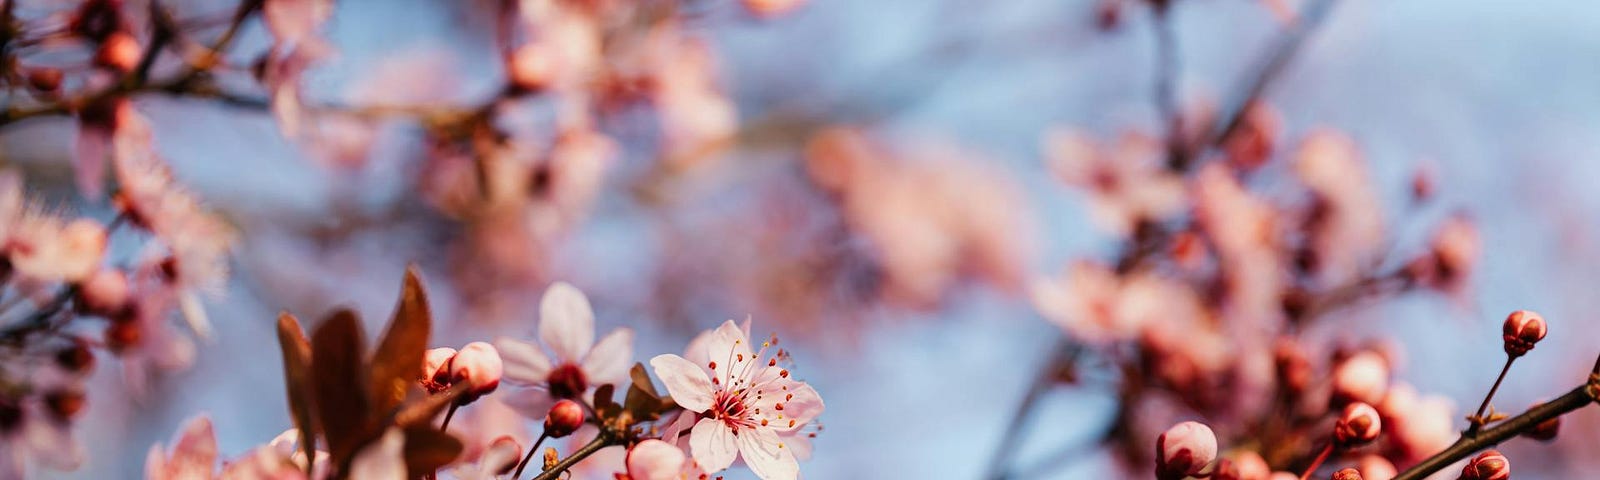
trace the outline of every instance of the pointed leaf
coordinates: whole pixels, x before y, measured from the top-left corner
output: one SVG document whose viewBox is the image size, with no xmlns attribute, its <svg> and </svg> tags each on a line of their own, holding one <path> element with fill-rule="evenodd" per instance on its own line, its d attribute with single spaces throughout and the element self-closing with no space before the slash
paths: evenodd
<svg viewBox="0 0 1600 480">
<path fill-rule="evenodd" d="M 312 338 L 312 375 L 318 416 L 332 461 L 341 466 L 345 465 L 359 446 L 376 437 L 376 426 L 367 396 L 367 376 L 364 371 L 364 335 L 360 322 L 352 311 L 340 310 L 329 316 L 314 332 Z"/>
<path fill-rule="evenodd" d="M 630 376 L 634 385 L 652 397 L 659 397 L 660 395 L 656 389 L 643 364 L 636 362 L 634 366 L 630 369 Z"/>
<path fill-rule="evenodd" d="M 628 412 L 635 422 L 644 421 L 653 421 L 659 418 L 658 410 L 660 402 L 656 396 L 639 388 L 636 384 L 630 386 L 625 398 L 624 409 Z"/>
<path fill-rule="evenodd" d="M 407 392 L 419 379 L 424 353 L 427 347 L 431 328 L 431 314 L 417 269 L 414 265 L 407 268 L 400 295 L 393 317 L 377 347 L 371 363 L 371 396 L 374 412 L 387 412 L 393 409 L 405 399 Z"/>
<path fill-rule="evenodd" d="M 395 415 L 394 424 L 403 427 L 409 427 L 415 425 L 425 425 L 431 422 L 446 407 L 468 390 L 470 386 L 465 383 L 457 383 L 446 390 L 426 397 L 418 401 L 404 405 Z"/>
<path fill-rule="evenodd" d="M 603 384 L 597 387 L 593 395 L 592 404 L 597 413 L 603 413 L 615 406 L 614 396 L 615 386 L 611 384 Z"/>
<path fill-rule="evenodd" d="M 429 425 L 419 425 L 405 429 L 406 440 L 404 446 L 404 455 L 410 478 L 418 478 L 424 475 L 434 473 L 440 468 L 453 462 L 463 451 L 463 444 L 452 436 Z"/>
<path fill-rule="evenodd" d="M 278 318 L 278 334 L 283 360 L 288 404 L 291 417 L 300 435 L 299 444 L 309 462 L 314 462 L 313 448 L 318 429 L 313 416 L 314 401 L 311 395 L 312 389 L 310 374 L 311 348 L 298 319 L 284 311 Z M 307 471 L 312 467 L 308 463 Z"/>
</svg>

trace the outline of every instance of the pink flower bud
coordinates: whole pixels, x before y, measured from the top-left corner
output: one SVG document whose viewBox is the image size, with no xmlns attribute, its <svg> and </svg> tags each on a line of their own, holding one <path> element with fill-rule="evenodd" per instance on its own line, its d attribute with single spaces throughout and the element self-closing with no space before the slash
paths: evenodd
<svg viewBox="0 0 1600 480">
<path fill-rule="evenodd" d="M 1347 359 L 1336 368 L 1333 374 L 1334 401 L 1337 405 L 1351 402 L 1376 403 L 1382 400 L 1388 388 L 1389 374 L 1387 362 L 1377 352 L 1363 351 Z"/>
<path fill-rule="evenodd" d="M 561 438 L 570 434 L 582 426 L 585 419 L 585 413 L 582 407 L 574 401 L 564 399 L 557 402 L 550 410 L 544 422 L 545 434 L 553 438 Z"/>
<path fill-rule="evenodd" d="M 463 347 L 449 362 L 450 376 L 452 383 L 465 382 L 469 385 L 471 395 L 483 395 L 496 389 L 501 378 L 503 368 L 502 361 L 496 349 L 487 342 L 472 342 Z"/>
<path fill-rule="evenodd" d="M 101 269 L 92 274 L 79 285 L 78 294 L 81 308 L 87 313 L 109 318 L 118 314 L 128 305 L 129 293 L 129 284 L 126 276 L 122 271 L 114 269 Z"/>
<path fill-rule="evenodd" d="M 1483 452 L 1471 460 L 1464 469 L 1458 480 L 1509 480 L 1511 472 L 1508 459 L 1498 451 L 1492 449 Z"/>
<path fill-rule="evenodd" d="M 1547 325 L 1543 318 L 1536 312 L 1525 310 L 1517 310 L 1508 315 L 1503 326 L 1504 349 L 1508 355 L 1515 357 L 1524 355 L 1533 348 L 1536 343 L 1544 338 L 1547 333 Z"/>
<path fill-rule="evenodd" d="M 1267 480 L 1271 474 L 1271 469 L 1265 460 L 1261 455 L 1254 451 L 1245 450 L 1235 454 L 1233 460 L 1238 476 L 1238 480 Z"/>
<path fill-rule="evenodd" d="M 556 74 L 555 58 L 551 49 L 542 47 L 536 44 L 528 44 L 518 47 L 512 55 L 507 66 L 509 76 L 512 84 L 521 90 L 538 92 L 546 88 L 553 80 Z"/>
<path fill-rule="evenodd" d="M 1346 406 L 1341 417 L 1336 423 L 1334 429 L 1334 438 L 1336 443 L 1345 447 L 1360 445 L 1368 443 L 1376 439 L 1381 432 L 1382 425 L 1378 412 L 1369 404 L 1357 402 Z"/>
<path fill-rule="evenodd" d="M 94 355 L 87 342 L 81 339 L 74 338 L 71 344 L 56 351 L 54 358 L 56 365 L 69 372 L 76 373 L 86 373 L 93 369 L 95 361 Z"/>
<path fill-rule="evenodd" d="M 522 452 L 520 444 L 512 437 L 508 435 L 504 435 L 497 438 L 491 442 L 480 457 L 479 461 L 483 463 L 482 467 L 487 471 L 492 471 L 498 474 L 510 474 L 518 462 L 519 457 Z"/>
<path fill-rule="evenodd" d="M 632 448 L 628 450 L 625 462 L 629 480 L 671 480 L 679 478 L 682 471 L 686 456 L 678 447 L 658 439 L 648 439 L 640 442 Z"/>
<path fill-rule="evenodd" d="M 1156 470 L 1158 478 L 1179 478 L 1196 475 L 1203 471 L 1216 457 L 1218 449 L 1216 437 L 1210 427 L 1197 422 L 1187 421 L 1175 425 L 1158 437 L 1156 448 L 1157 466 Z"/>
<path fill-rule="evenodd" d="M 60 88 L 64 78 L 63 70 L 56 68 L 43 67 L 30 70 L 27 75 L 27 79 L 31 87 L 41 92 L 55 92 Z"/>
<path fill-rule="evenodd" d="M 1345 468 L 1335 472 L 1331 477 L 1332 480 L 1364 480 L 1362 475 L 1356 468 Z"/>
<path fill-rule="evenodd" d="M 448 376 L 450 360 L 458 353 L 455 349 L 447 347 L 440 347 L 426 350 L 420 378 L 424 380 L 447 384 L 449 380 Z"/>
<path fill-rule="evenodd" d="M 111 69 L 120 72 L 131 72 L 138 64 L 142 55 L 141 48 L 135 38 L 129 33 L 119 31 L 111 34 L 102 42 L 94 58 L 95 65 Z"/>
</svg>

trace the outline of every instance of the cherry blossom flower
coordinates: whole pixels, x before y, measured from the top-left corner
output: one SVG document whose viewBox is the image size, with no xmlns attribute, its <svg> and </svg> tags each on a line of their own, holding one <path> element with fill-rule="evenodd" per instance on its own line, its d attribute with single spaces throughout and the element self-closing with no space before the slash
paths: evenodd
<svg viewBox="0 0 1600 480">
<path fill-rule="evenodd" d="M 301 105 L 300 78 L 302 73 L 315 63 L 333 55 L 333 47 L 317 35 L 317 31 L 331 16 L 333 6 L 331 0 L 266 0 L 262 6 L 264 20 L 275 41 L 261 69 L 261 81 L 271 95 L 270 105 L 284 136 L 293 138 L 298 135 L 300 128 Z"/>
<path fill-rule="evenodd" d="M 1178 318 L 1192 318 L 1201 315 L 1199 300 L 1192 290 L 1183 285 L 1151 275 L 1141 275 L 1125 278 L 1117 276 L 1109 267 L 1088 261 L 1073 263 L 1062 278 L 1048 278 L 1035 281 L 1030 290 L 1035 308 L 1046 318 L 1084 341 L 1103 343 L 1134 338 L 1146 325 Z"/>
<path fill-rule="evenodd" d="M 695 461 L 688 458 L 679 447 L 658 439 L 647 439 L 638 443 L 628 450 L 625 461 L 626 473 L 617 475 L 618 480 L 674 480 L 703 478 L 704 473 Z"/>
<path fill-rule="evenodd" d="M 181 429 L 170 450 L 163 451 L 161 444 L 153 445 L 147 455 L 145 467 L 146 478 L 150 480 L 200 480 L 209 479 L 215 476 L 216 465 L 219 455 L 212 424 L 208 417 L 201 415 L 190 420 Z"/>
<path fill-rule="evenodd" d="M 1181 211 L 1185 199 L 1182 179 L 1165 168 L 1162 162 L 1165 153 L 1159 140 L 1133 132 L 1126 133 L 1119 137 L 1115 145 L 1102 146 L 1080 130 L 1068 128 L 1055 128 L 1046 133 L 1042 141 L 1045 158 L 1051 169 L 1064 183 L 1087 190 L 1091 196 L 1091 216 L 1100 228 L 1119 235 L 1130 235 L 1138 222 L 1158 220 Z"/>
<path fill-rule="evenodd" d="M 653 358 L 650 363 L 678 405 L 699 415 L 689 438 L 693 457 L 707 472 L 714 473 L 727 468 L 739 457 L 762 479 L 797 479 L 798 467 L 795 451 L 787 446 L 789 439 L 802 436 L 799 432 L 824 410 L 823 400 L 810 386 L 791 377 L 788 370 L 776 364 L 779 357 L 785 356 L 781 350 L 773 357 L 767 357 L 767 350 L 773 346 L 773 341 L 764 342 L 759 352 L 752 352 L 748 336 L 731 319 L 718 327 L 707 343 L 707 357 L 713 359 L 701 366 L 677 355 L 665 354 Z"/>
<path fill-rule="evenodd" d="M 619 327 L 595 343 L 593 311 L 588 300 L 580 290 L 565 282 L 557 282 L 548 288 L 541 300 L 539 334 L 542 345 L 504 337 L 497 338 L 493 345 L 499 350 L 503 363 L 505 380 L 511 384 L 533 387 L 509 394 L 506 401 L 530 418 L 542 418 L 556 400 L 581 398 L 591 387 L 608 383 L 617 384 L 625 378 L 632 358 L 633 330 Z M 545 348 L 551 353 L 548 357 Z"/>
<path fill-rule="evenodd" d="M 122 364 L 125 383 L 135 398 L 143 396 L 150 377 L 158 371 L 185 369 L 194 362 L 196 350 L 194 342 L 174 329 L 169 322 L 169 316 L 177 302 L 176 293 L 163 279 L 159 264 L 146 263 L 135 269 L 130 278 L 133 304 L 124 317 L 114 318 L 106 333 L 108 347 L 117 354 Z"/>
<path fill-rule="evenodd" d="M 1323 128 L 1308 135 L 1299 148 L 1295 165 L 1295 173 L 1314 193 L 1316 202 L 1309 227 L 1310 247 L 1314 253 L 1313 269 L 1324 283 L 1335 285 L 1352 281 L 1360 269 L 1367 267 L 1383 245 L 1385 238 L 1382 210 L 1354 141 L 1341 133 Z"/>
<path fill-rule="evenodd" d="M 79 219 L 68 221 L 40 212 L 24 215 L 6 245 L 8 256 L 18 273 L 31 280 L 42 283 L 67 282 L 81 282 L 99 269 L 107 247 L 107 235 L 104 227 L 91 219 Z"/>
</svg>

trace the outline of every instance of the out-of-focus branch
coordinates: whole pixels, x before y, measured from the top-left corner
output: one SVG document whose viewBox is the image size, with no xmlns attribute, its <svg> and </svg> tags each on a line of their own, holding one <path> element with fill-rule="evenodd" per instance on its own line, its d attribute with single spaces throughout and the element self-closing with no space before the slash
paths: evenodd
<svg viewBox="0 0 1600 480">
<path fill-rule="evenodd" d="M 1532 430 L 1542 423 L 1595 403 L 1600 396 L 1600 358 L 1586 383 L 1575 388 L 1556 399 L 1536 406 L 1521 414 L 1470 435 L 1464 435 L 1448 448 L 1426 459 L 1396 476 L 1393 480 L 1420 480 L 1458 461 L 1465 459 L 1479 451 L 1499 444 L 1522 433 Z"/>
<path fill-rule="evenodd" d="M 1179 150 L 1177 155 L 1169 159 L 1169 165 L 1175 170 L 1182 171 L 1188 169 L 1195 158 L 1212 146 L 1219 145 L 1240 128 L 1251 105 L 1259 100 L 1268 88 L 1278 77 L 1303 44 L 1328 17 L 1337 0 L 1311 0 L 1298 20 L 1287 27 L 1253 73 L 1247 77 L 1247 82 L 1241 91 L 1225 103 L 1214 129 L 1198 144 Z"/>
<path fill-rule="evenodd" d="M 1023 428 L 1037 403 L 1050 386 L 1056 383 L 1061 365 L 1077 354 L 1078 346 L 1064 335 L 1053 349 L 1054 353 L 1040 370 L 1039 374 L 1030 385 L 1003 433 L 999 444 L 990 462 L 984 478 L 998 480 L 1010 477 L 1009 465 L 1012 453 L 1022 438 Z"/>
</svg>

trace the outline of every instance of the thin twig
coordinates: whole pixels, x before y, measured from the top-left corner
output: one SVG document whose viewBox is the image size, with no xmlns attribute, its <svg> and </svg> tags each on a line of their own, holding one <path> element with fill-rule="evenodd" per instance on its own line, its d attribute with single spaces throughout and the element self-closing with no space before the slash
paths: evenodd
<svg viewBox="0 0 1600 480">
<path fill-rule="evenodd" d="M 1040 369 L 1039 373 L 1031 384 L 1004 431 L 1001 441 L 992 458 L 985 478 L 996 480 L 1007 478 L 1009 473 L 1010 454 L 1021 440 L 1027 420 L 1038 401 L 1055 381 L 1061 364 L 1076 354 L 1075 344 L 1064 334 L 1053 349 L 1055 353 Z"/>
<path fill-rule="evenodd" d="M 1498 389 L 1507 375 L 1512 364 L 1517 357 L 1509 354 L 1502 370 L 1491 388 L 1486 395 L 1475 415 L 1468 420 L 1472 423 L 1466 433 L 1467 436 L 1473 436 L 1489 421 L 1484 417 L 1485 413 Z"/>
<path fill-rule="evenodd" d="M 556 464 L 551 468 L 536 476 L 531 480 L 554 480 L 570 468 L 589 456 L 604 448 L 620 444 L 618 437 L 610 434 L 603 429 L 596 438 Z"/>
</svg>

